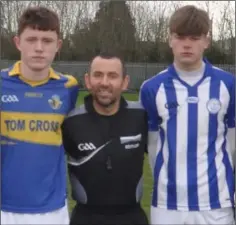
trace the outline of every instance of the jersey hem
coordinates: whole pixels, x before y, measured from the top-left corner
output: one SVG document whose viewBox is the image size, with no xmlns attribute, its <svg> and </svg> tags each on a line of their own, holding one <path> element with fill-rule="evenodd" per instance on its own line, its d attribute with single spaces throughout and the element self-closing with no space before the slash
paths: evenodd
<svg viewBox="0 0 236 225">
<path fill-rule="evenodd" d="M 217 204 L 210 206 L 211 205 L 205 206 L 198 206 L 199 210 L 191 209 L 189 208 L 196 208 L 196 206 L 187 206 L 177 205 L 175 210 L 174 208 L 173 210 L 174 206 L 172 205 L 168 205 L 171 207 L 169 207 L 164 204 L 159 204 L 156 206 L 155 206 L 152 204 L 153 209 L 154 208 L 158 208 L 170 210 L 185 211 L 207 211 L 217 209 L 227 208 L 230 207 L 234 207 L 234 205 L 230 203 L 226 202 L 228 203 L 224 203 L 219 206 L 221 207 L 218 207 L 218 204 Z"/>
<path fill-rule="evenodd" d="M 1 205 L 1 211 L 6 212 L 16 213 L 31 214 L 44 213 L 48 213 L 62 208 L 65 207 L 66 203 L 65 201 L 64 203 L 60 204 L 61 205 L 47 207 L 37 208 L 22 208 L 9 206 L 5 205 Z"/>
</svg>

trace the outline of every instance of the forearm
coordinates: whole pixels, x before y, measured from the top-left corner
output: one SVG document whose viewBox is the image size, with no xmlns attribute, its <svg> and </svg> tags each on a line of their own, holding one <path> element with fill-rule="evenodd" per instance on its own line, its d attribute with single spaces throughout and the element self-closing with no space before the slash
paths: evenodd
<svg viewBox="0 0 236 225">
<path fill-rule="evenodd" d="M 235 137 L 236 133 L 235 132 L 235 128 L 229 128 L 228 131 L 227 137 L 229 141 L 231 153 L 233 157 L 233 161 L 235 161 L 236 153 L 235 146 L 236 148 L 235 143 Z"/>
<path fill-rule="evenodd" d="M 149 163 L 151 168 L 151 172 L 153 173 L 156 159 L 157 147 L 157 141 L 159 133 L 156 131 L 149 131 L 148 134 L 148 151 Z"/>
</svg>

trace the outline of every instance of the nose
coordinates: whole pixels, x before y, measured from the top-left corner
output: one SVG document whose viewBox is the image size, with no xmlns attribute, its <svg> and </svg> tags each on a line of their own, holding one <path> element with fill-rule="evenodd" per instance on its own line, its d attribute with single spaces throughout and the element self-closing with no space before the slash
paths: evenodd
<svg viewBox="0 0 236 225">
<path fill-rule="evenodd" d="M 184 48 L 190 48 L 191 46 L 191 40 L 189 38 L 185 38 L 184 42 L 184 46 L 183 44 Z"/>
<path fill-rule="evenodd" d="M 40 53 L 43 49 L 43 46 L 41 41 L 37 41 L 35 44 L 35 49 L 36 51 L 40 51 Z"/>
<path fill-rule="evenodd" d="M 109 85 L 109 80 L 107 75 L 104 75 L 101 80 L 101 84 L 105 86 Z"/>
</svg>

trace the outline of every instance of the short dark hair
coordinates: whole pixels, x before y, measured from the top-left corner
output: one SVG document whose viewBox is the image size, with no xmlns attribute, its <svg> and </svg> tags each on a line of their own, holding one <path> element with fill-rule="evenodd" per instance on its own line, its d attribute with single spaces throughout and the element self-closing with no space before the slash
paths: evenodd
<svg viewBox="0 0 236 225">
<path fill-rule="evenodd" d="M 100 57 L 104 59 L 109 59 L 116 58 L 120 60 L 122 67 L 122 72 L 124 77 L 127 73 L 125 63 L 123 58 L 120 54 L 113 52 L 109 51 L 111 52 L 107 51 L 103 51 L 93 57 L 90 61 L 89 66 L 89 74 L 91 70 L 91 65 L 95 58 Z"/>
<path fill-rule="evenodd" d="M 21 16 L 18 21 L 18 35 L 19 35 L 23 32 L 25 28 L 29 27 L 33 29 L 36 29 L 44 31 L 55 31 L 59 37 L 60 33 L 60 24 L 58 16 L 55 12 L 45 7 L 39 6 L 35 7 L 30 7 L 25 10 Z"/>
<path fill-rule="evenodd" d="M 176 33 L 181 36 L 194 36 L 207 35 L 210 29 L 210 20 L 208 15 L 207 12 L 192 5 L 188 5 L 180 8 L 174 12 L 170 19 L 169 28 L 170 33 Z"/>
</svg>

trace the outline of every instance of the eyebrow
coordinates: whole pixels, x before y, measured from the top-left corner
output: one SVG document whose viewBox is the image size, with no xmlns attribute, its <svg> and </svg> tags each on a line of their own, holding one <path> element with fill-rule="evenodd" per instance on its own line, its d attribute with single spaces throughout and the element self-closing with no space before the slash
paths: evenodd
<svg viewBox="0 0 236 225">
<path fill-rule="evenodd" d="M 119 75 L 117 72 L 113 71 L 109 71 L 108 74 L 115 74 Z M 93 71 L 93 73 L 102 73 L 104 72 L 100 71 L 96 70 L 98 71 Z"/>
<path fill-rule="evenodd" d="M 41 39 L 54 40 L 56 39 L 52 37 L 41 37 Z M 26 39 L 38 38 L 38 36 L 34 35 L 26 37 Z"/>
</svg>

